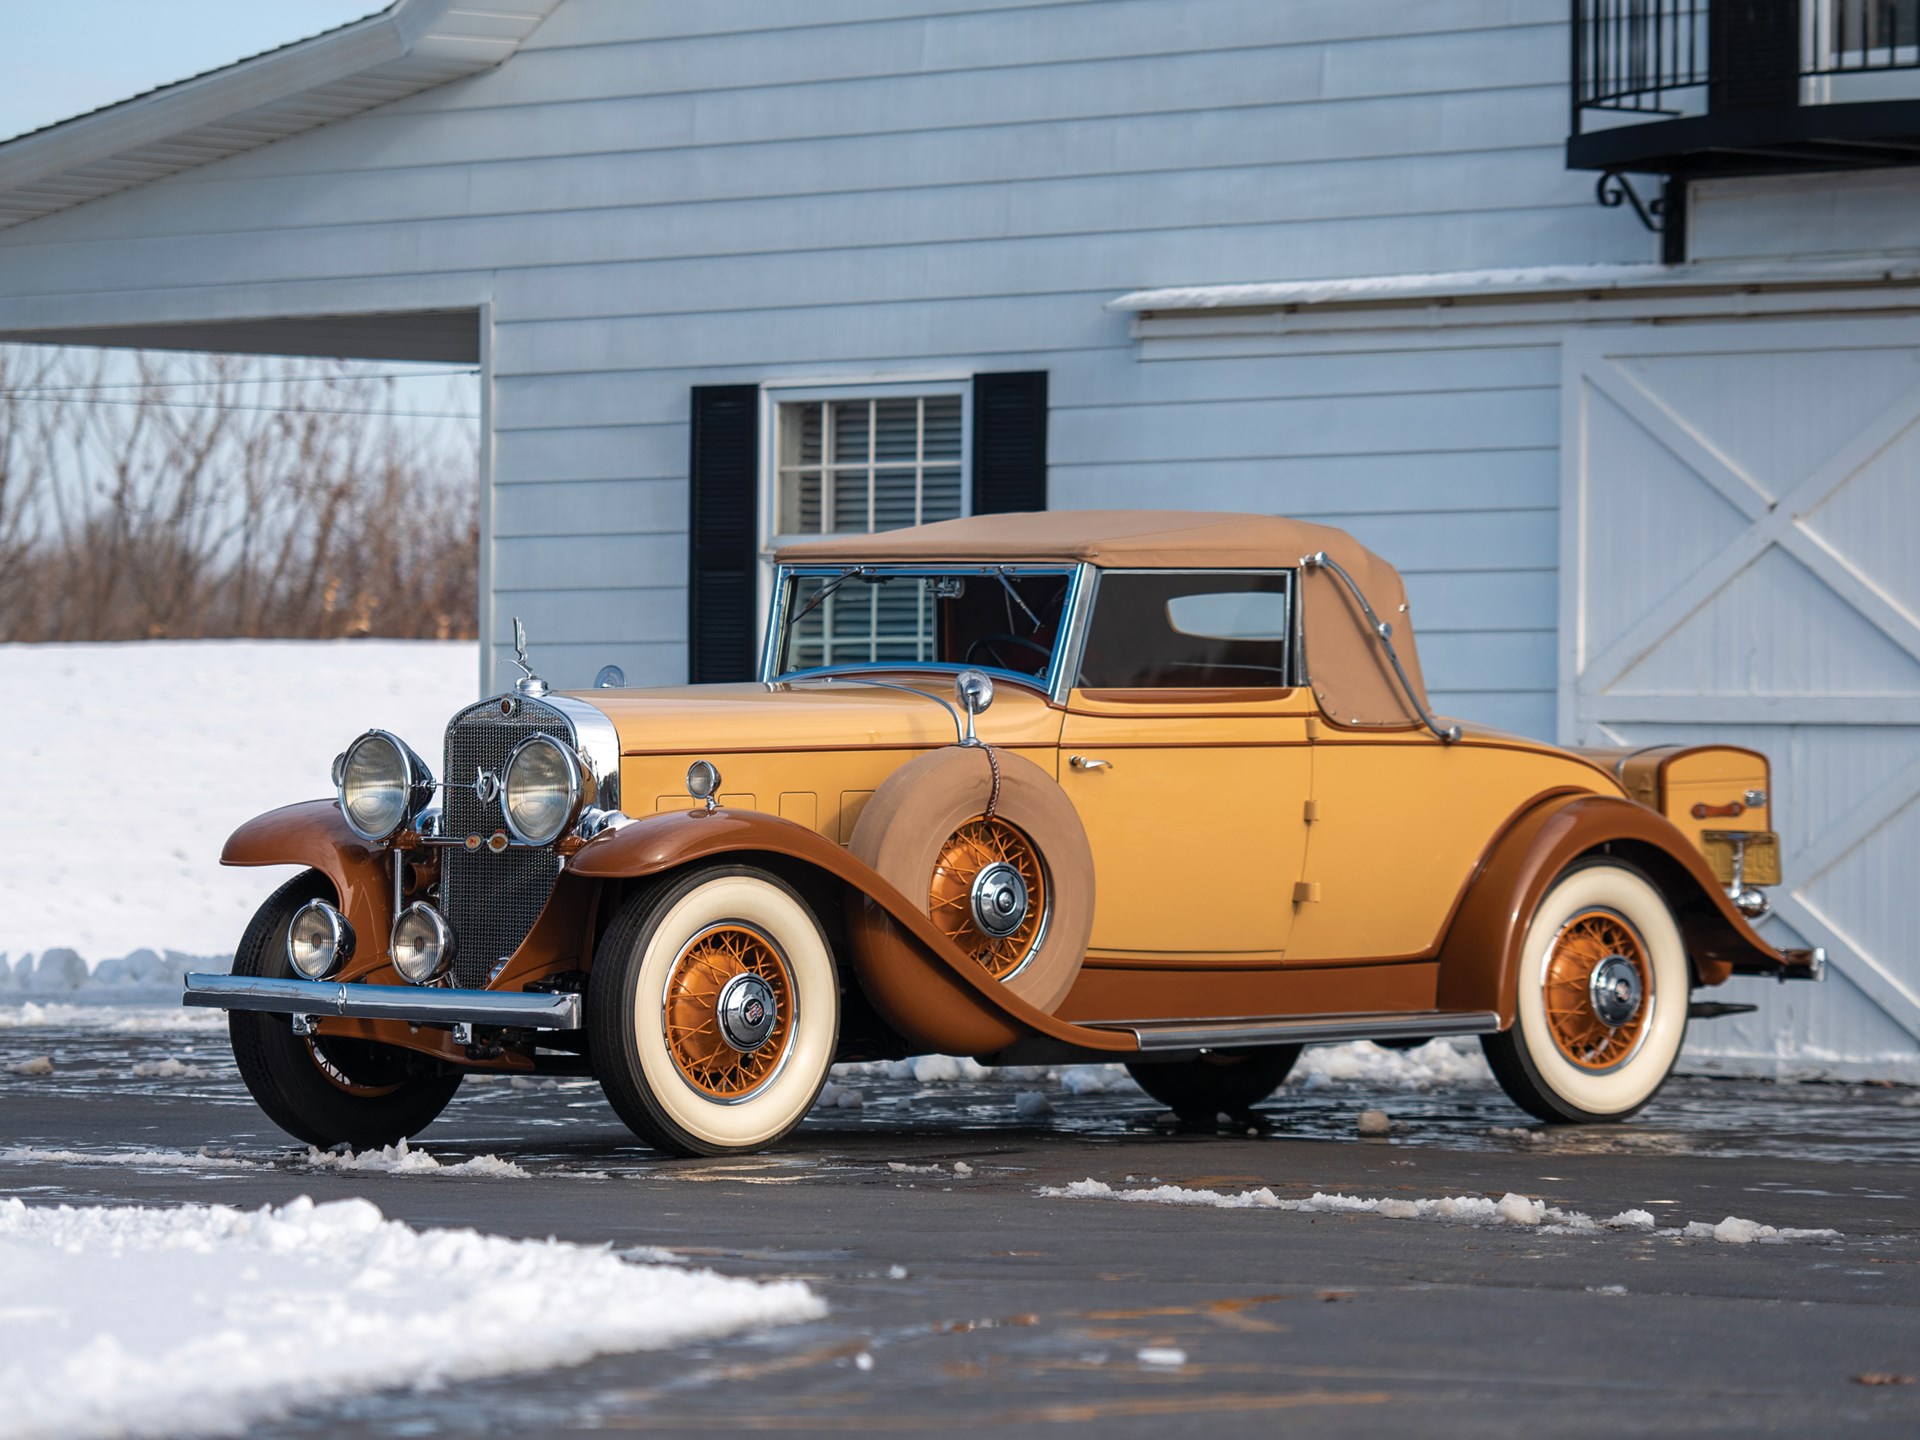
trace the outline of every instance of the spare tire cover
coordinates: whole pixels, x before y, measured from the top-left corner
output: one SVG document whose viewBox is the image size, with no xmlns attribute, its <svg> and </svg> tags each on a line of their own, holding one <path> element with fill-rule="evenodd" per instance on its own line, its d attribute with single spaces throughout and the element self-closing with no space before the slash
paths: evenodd
<svg viewBox="0 0 1920 1440">
<path fill-rule="evenodd" d="M 1050 1013 L 1069 992 L 1084 957 L 1093 919 L 1094 871 L 1090 847 L 1077 813 L 1054 779 L 1036 764 L 1004 750 L 955 745 L 917 757 L 883 782 L 861 813 L 848 849 L 921 907 L 937 927 L 1015 995 Z M 995 796 L 994 765 L 1000 773 Z"/>
</svg>

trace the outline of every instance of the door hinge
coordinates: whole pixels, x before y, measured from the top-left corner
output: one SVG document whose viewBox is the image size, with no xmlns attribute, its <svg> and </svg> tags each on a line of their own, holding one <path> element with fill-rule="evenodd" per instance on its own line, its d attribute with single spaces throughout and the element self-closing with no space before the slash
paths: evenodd
<svg viewBox="0 0 1920 1440">
<path fill-rule="evenodd" d="M 1321 899 L 1321 882 L 1298 881 L 1294 887 L 1293 898 L 1295 904 L 1310 903 L 1318 903 Z"/>
<path fill-rule="evenodd" d="M 1318 801 L 1313 799 L 1306 799 L 1303 806 L 1303 817 L 1306 822 L 1313 822 L 1320 819 L 1320 810 Z"/>
</svg>

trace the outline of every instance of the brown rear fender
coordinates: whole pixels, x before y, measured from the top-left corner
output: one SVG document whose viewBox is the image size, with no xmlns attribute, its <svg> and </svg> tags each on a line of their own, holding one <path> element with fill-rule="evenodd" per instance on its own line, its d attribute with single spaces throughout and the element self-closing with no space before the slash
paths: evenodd
<svg viewBox="0 0 1920 1440">
<path fill-rule="evenodd" d="M 244 823 L 226 840 L 220 863 L 231 866 L 298 865 L 319 871 L 332 882 L 340 909 L 354 929 L 358 943 L 356 955 L 336 978 L 351 979 L 383 966 L 392 909 L 392 889 L 386 859 L 351 830 L 333 799 L 295 803 L 263 814 Z"/>
<path fill-rule="evenodd" d="M 1588 854 L 1610 854 L 1640 868 L 1663 893 L 1677 921 L 1699 985 L 1722 984 L 1733 972 L 1780 974 L 1785 958 L 1762 939 L 1732 905 L 1700 854 L 1665 816 L 1628 800 L 1610 796 L 1559 792 L 1545 797 L 1514 820 L 1481 861 L 1439 950 L 1438 1008 L 1445 1010 L 1496 1010 L 1504 1027 L 1513 1022 L 1520 951 L 1528 925 L 1549 888 L 1570 864 Z"/>
<path fill-rule="evenodd" d="M 568 872 L 588 879 L 628 879 L 658 874 L 703 860 L 773 855 L 803 864 L 849 889 L 846 924 L 858 931 L 854 967 L 863 990 L 884 1019 L 912 1045 L 946 1053 L 984 1056 L 1038 1035 L 1082 1049 L 1130 1053 L 1136 1048 L 1132 1035 L 1089 1029 L 1056 1019 L 1005 989 L 940 933 L 906 896 L 848 851 L 813 830 L 762 812 L 725 809 L 667 814 L 641 819 L 591 841 L 569 861 Z"/>
</svg>

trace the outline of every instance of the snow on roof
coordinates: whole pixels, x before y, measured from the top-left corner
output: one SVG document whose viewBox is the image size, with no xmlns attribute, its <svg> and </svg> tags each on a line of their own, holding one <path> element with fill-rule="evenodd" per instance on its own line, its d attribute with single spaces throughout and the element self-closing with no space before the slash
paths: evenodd
<svg viewBox="0 0 1920 1440">
<path fill-rule="evenodd" d="M 1847 261 L 1824 264 L 1694 264 L 1683 266 L 1652 264 L 1600 264 L 1491 269 L 1306 280 L 1164 287 L 1132 291 L 1108 302 L 1107 309 L 1124 312 L 1181 312 L 1242 309 L 1267 310 L 1323 305 L 1354 305 L 1534 298 L 1550 295 L 1715 289 L 1793 285 L 1835 285 L 1920 280 L 1920 269 L 1909 263 Z"/>
<path fill-rule="evenodd" d="M 0 229 L 245 151 L 490 68 L 508 58 L 560 0 L 396 0 L 384 10 L 322 33 L 34 131 L 0 144 Z"/>
</svg>

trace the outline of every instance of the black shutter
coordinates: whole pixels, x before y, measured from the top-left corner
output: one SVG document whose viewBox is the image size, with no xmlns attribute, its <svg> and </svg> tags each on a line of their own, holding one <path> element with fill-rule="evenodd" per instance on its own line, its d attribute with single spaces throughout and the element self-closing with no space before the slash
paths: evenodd
<svg viewBox="0 0 1920 1440">
<path fill-rule="evenodd" d="M 1045 510 L 1047 506 L 1047 371 L 980 373 L 973 377 L 972 512 L 978 514 Z"/>
<path fill-rule="evenodd" d="M 689 494 L 688 663 L 691 683 L 750 680 L 756 676 L 757 585 L 758 387 L 751 385 L 693 387 L 691 397 Z"/>
</svg>

